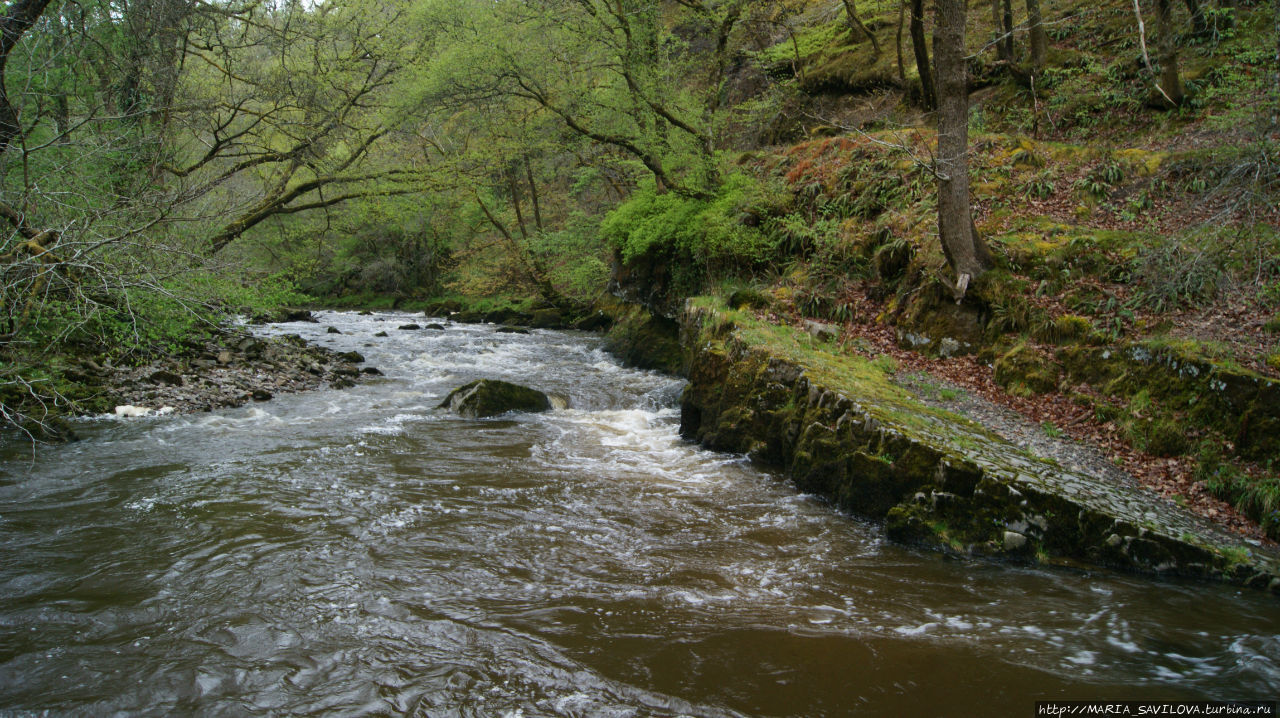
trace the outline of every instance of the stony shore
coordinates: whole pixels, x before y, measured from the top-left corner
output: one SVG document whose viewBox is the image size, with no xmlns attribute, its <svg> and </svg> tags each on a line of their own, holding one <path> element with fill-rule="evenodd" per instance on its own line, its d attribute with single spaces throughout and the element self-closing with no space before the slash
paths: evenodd
<svg viewBox="0 0 1280 718">
<path fill-rule="evenodd" d="M 190 342 L 176 354 L 138 364 L 115 364 L 104 358 L 82 357 L 72 361 L 62 376 L 75 389 L 77 414 L 114 413 L 128 417 L 156 413 L 193 413 L 269 400 L 277 395 L 329 387 L 341 389 L 353 386 L 361 377 L 380 374 L 377 368 L 363 365 L 365 358 L 356 352 L 335 352 L 291 334 L 268 338 L 256 336 L 242 327 L 225 327 L 211 338 Z M 38 413 L 31 423 L 34 437 L 54 440 L 74 438 L 74 431 L 51 412 L 40 418 Z M 272 319 L 287 321 L 313 321 L 309 312 L 293 310 Z"/>
</svg>

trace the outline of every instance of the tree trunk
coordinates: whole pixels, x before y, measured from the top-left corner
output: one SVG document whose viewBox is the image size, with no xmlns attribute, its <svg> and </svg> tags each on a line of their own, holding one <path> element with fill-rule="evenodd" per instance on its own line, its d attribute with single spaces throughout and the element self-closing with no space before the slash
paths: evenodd
<svg viewBox="0 0 1280 718">
<path fill-rule="evenodd" d="M 967 157 L 968 125 L 968 98 L 965 53 L 966 0 L 936 0 L 937 24 L 934 34 L 938 85 L 938 228 L 945 256 L 956 275 L 955 295 L 958 301 L 962 299 L 971 281 L 993 266 L 991 255 L 976 234 L 970 208 Z"/>
<path fill-rule="evenodd" d="M 519 185 L 517 181 L 516 170 L 513 164 L 507 171 L 508 188 L 511 202 L 513 207 L 516 218 L 517 226 L 522 238 L 527 242 L 528 237 L 521 205 Z"/>
<path fill-rule="evenodd" d="M 1191 19 L 1193 31 L 1196 37 L 1205 37 L 1210 34 L 1207 22 L 1200 4 L 1199 0 L 1185 0 L 1185 4 Z"/>
<path fill-rule="evenodd" d="M 1030 54 L 1031 64 L 1034 72 L 1039 73 L 1044 67 L 1047 53 L 1048 39 L 1043 24 L 1040 5 L 1040 0 L 1025 0 L 1028 15 Z"/>
<path fill-rule="evenodd" d="M 1013 29 L 1013 16 L 1011 0 L 1002 0 L 1002 14 L 1000 26 L 1003 32 L 1002 37 L 1002 41 L 1004 45 L 1004 55 L 1012 62 L 1014 58 Z"/>
<path fill-rule="evenodd" d="M 530 162 L 527 156 L 524 159 L 524 164 L 534 216 L 535 226 L 540 233 L 543 229 L 543 222 L 540 207 L 540 201 Z"/>
<path fill-rule="evenodd" d="M 1180 79 L 1176 38 L 1173 30 L 1172 11 L 1172 0 L 1157 0 L 1157 19 L 1160 36 L 1158 46 L 1158 58 L 1160 65 L 1160 89 L 1165 100 L 1175 106 L 1181 105 L 1185 98 L 1185 92 Z"/>
<path fill-rule="evenodd" d="M 910 30 L 917 69 L 921 83 L 921 90 L 922 104 L 927 111 L 937 109 L 938 105 L 929 60 L 929 53 L 924 30 L 924 17 L 923 0 L 912 0 Z"/>
<path fill-rule="evenodd" d="M 998 61 L 1012 62 L 1011 49 L 1006 43 L 1007 32 L 1004 28 L 1001 6 L 1001 0 L 991 0 L 992 16 L 992 22 L 996 32 L 995 45 Z"/>
<path fill-rule="evenodd" d="M 50 0 L 16 0 L 7 5 L 0 16 L 0 153 L 5 151 L 21 131 L 17 112 L 10 102 L 5 90 L 4 73 L 9 55 L 15 48 L 21 38 L 43 13 Z"/>
<path fill-rule="evenodd" d="M 905 22 L 905 12 L 907 0 L 899 0 L 899 12 L 896 36 L 896 43 L 897 63 L 899 80 L 905 85 L 906 80 L 902 42 L 903 31 Z"/>
<path fill-rule="evenodd" d="M 844 7 L 846 11 L 847 19 L 850 28 L 868 38 L 872 45 L 875 57 L 879 57 L 881 53 L 881 48 L 875 34 L 871 32 L 861 20 L 857 13 L 855 0 L 843 0 Z"/>
</svg>

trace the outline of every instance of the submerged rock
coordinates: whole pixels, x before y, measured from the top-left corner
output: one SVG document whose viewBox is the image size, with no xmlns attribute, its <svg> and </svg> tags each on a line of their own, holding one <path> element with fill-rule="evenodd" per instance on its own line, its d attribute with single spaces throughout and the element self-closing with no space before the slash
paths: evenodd
<svg viewBox="0 0 1280 718">
<path fill-rule="evenodd" d="M 498 380 L 477 380 L 462 386 L 450 393 L 438 407 L 448 409 L 466 417 L 481 418 L 497 415 L 513 411 L 530 412 L 540 412 L 550 410 L 552 405 L 547 395 L 537 390 Z"/>
<path fill-rule="evenodd" d="M 500 326 L 495 331 L 496 333 L 519 334 L 530 334 L 529 330 L 525 328 L 512 326 Z"/>
<path fill-rule="evenodd" d="M 421 326 L 415 323 L 408 323 L 410 324 L 401 325 L 397 327 L 400 330 L 410 331 L 415 330 L 420 330 Z"/>
</svg>

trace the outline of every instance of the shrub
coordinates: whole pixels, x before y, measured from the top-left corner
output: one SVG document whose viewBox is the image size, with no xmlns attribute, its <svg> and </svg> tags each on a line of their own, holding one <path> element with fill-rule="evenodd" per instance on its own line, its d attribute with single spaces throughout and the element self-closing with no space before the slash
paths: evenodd
<svg viewBox="0 0 1280 718">
<path fill-rule="evenodd" d="M 667 192 L 659 194 L 651 182 L 641 186 L 631 197 L 608 214 L 600 225 L 601 235 L 620 255 L 624 263 L 628 263 L 656 248 L 675 250 L 678 255 L 695 263 L 706 273 L 757 265 L 772 257 L 776 249 L 776 243 L 757 227 L 759 214 L 753 210 L 764 203 L 763 190 L 757 181 L 743 174 L 734 174 L 729 176 L 712 197 L 704 199 Z"/>
</svg>

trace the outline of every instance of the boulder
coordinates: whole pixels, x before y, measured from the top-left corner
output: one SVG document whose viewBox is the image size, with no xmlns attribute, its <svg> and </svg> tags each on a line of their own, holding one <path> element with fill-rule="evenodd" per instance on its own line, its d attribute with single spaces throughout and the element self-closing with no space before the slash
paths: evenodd
<svg viewBox="0 0 1280 718">
<path fill-rule="evenodd" d="M 286 308 L 280 310 L 278 322 L 284 323 L 287 322 L 303 322 L 318 323 L 318 319 L 312 315 L 311 311 L 304 309 L 294 309 Z"/>
<path fill-rule="evenodd" d="M 340 352 L 335 354 L 335 357 L 340 360 L 351 363 L 362 363 L 365 361 L 365 357 L 358 352 L 354 351 L 349 351 L 347 352 Z"/>
<path fill-rule="evenodd" d="M 445 330 L 444 325 L 437 323 L 428 323 L 425 328 L 429 330 L 434 330 L 441 331 Z"/>
<path fill-rule="evenodd" d="M 552 406 L 548 396 L 541 391 L 498 380 L 477 380 L 462 386 L 450 393 L 437 408 L 446 408 L 468 418 L 482 418 L 514 411 L 531 412 L 540 412 L 550 410 Z"/>
<path fill-rule="evenodd" d="M 382 376 L 384 374 L 376 367 L 365 367 L 360 370 L 362 374 L 378 376 Z"/>
<path fill-rule="evenodd" d="M 613 324 L 613 318 L 601 310 L 597 310 L 592 313 L 585 316 L 573 323 L 572 328 L 584 331 L 603 331 L 608 329 Z"/>
<path fill-rule="evenodd" d="M 387 337 L 388 335 L 386 331 L 380 331 L 376 333 L 373 335 L 376 337 Z"/>
<path fill-rule="evenodd" d="M 181 376 L 171 371 L 161 369 L 154 372 L 148 377 L 148 381 L 156 384 L 172 386 L 183 386 L 184 382 Z"/>
<path fill-rule="evenodd" d="M 335 327 L 329 326 L 326 330 L 327 333 L 332 334 L 341 334 L 341 331 Z"/>
<path fill-rule="evenodd" d="M 561 313 L 555 309 L 541 309 L 534 312 L 528 323 L 535 328 L 557 328 L 565 326 L 565 321 Z"/>
<path fill-rule="evenodd" d="M 839 339 L 841 331 L 840 327 L 834 324 L 827 323 L 811 320 L 805 320 L 804 325 L 806 332 L 815 340 L 819 342 L 826 342 L 835 341 Z"/>
<path fill-rule="evenodd" d="M 415 323 L 410 323 L 396 327 L 400 330 L 404 330 L 408 331 L 415 330 L 420 330 L 421 326 Z"/>
<path fill-rule="evenodd" d="M 525 328 L 512 326 L 504 326 L 506 325 L 498 327 L 495 331 L 495 333 L 520 334 L 530 334 L 529 330 Z"/>
</svg>

